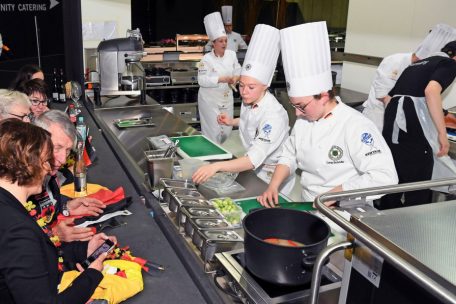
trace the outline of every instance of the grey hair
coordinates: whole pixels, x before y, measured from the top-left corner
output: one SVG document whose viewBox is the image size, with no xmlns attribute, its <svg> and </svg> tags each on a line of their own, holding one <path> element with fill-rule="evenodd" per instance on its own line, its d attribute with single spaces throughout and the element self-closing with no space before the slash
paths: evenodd
<svg viewBox="0 0 456 304">
<path fill-rule="evenodd" d="M 52 124 L 56 124 L 60 126 L 65 134 L 75 143 L 77 136 L 76 130 L 73 124 L 65 112 L 58 110 L 51 110 L 46 112 L 45 112 L 35 119 L 33 123 L 38 126 L 48 131 L 51 125 Z"/>
<path fill-rule="evenodd" d="M 27 96 L 23 93 L 16 91 L 5 89 L 0 89 L 0 118 L 5 114 L 9 113 L 10 110 L 13 106 L 22 104 L 28 107 L 31 107 L 31 103 Z"/>
</svg>

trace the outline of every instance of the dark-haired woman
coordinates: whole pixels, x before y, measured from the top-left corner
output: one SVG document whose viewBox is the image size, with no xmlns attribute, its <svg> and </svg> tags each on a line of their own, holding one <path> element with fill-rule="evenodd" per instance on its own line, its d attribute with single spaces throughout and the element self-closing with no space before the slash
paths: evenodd
<svg viewBox="0 0 456 304">
<path fill-rule="evenodd" d="M 53 146 L 50 134 L 46 131 L 34 125 L 15 119 L 7 119 L 0 122 L 0 133 L 2 137 L 0 144 L 0 289 L 0 303 L 4 304 L 13 303 L 17 304 L 54 303 L 86 303 L 103 277 L 101 272 L 105 255 L 102 255 L 89 266 L 73 283 L 71 287 L 59 294 L 57 292 L 57 287 L 60 281 L 58 266 L 58 256 L 56 247 L 28 213 L 26 209 L 27 197 L 33 194 L 40 193 L 44 177 L 51 171 L 51 166 L 54 162 L 53 155 Z M 99 235 L 88 242 L 74 242 L 62 245 L 63 257 L 69 262 L 77 263 L 81 262 L 108 238 L 104 235 Z"/>
<path fill-rule="evenodd" d="M 35 119 L 45 112 L 49 111 L 48 104 L 48 97 L 47 95 L 48 91 L 48 87 L 45 81 L 41 79 L 35 78 L 37 79 L 32 79 L 22 83 L 17 90 L 27 95 L 30 101 L 31 105 L 30 109 Z"/>
<path fill-rule="evenodd" d="M 39 79 L 44 80 L 44 74 L 40 67 L 36 65 L 32 64 L 30 64 L 22 67 L 18 72 L 15 78 L 11 84 L 10 87 L 11 90 L 17 90 L 22 83 L 32 79 Z"/>
</svg>

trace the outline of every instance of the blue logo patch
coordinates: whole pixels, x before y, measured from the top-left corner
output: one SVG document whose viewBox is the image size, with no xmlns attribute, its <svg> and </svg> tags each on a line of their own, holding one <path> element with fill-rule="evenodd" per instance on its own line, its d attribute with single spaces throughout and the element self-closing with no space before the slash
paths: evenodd
<svg viewBox="0 0 456 304">
<path fill-rule="evenodd" d="M 361 135 L 361 139 L 362 143 L 367 144 L 365 145 L 373 146 L 374 142 L 374 138 L 373 137 L 370 133 L 364 133 Z"/>
<path fill-rule="evenodd" d="M 265 124 L 267 125 L 264 125 L 262 130 L 265 135 L 269 135 L 270 134 L 272 130 L 272 126 L 269 124 Z"/>
</svg>

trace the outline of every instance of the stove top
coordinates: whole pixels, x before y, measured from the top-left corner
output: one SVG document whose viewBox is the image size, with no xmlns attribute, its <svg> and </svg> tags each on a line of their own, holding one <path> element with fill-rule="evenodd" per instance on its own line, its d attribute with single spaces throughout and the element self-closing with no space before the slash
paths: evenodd
<svg viewBox="0 0 456 304">
<path fill-rule="evenodd" d="M 218 261 L 227 275 L 231 289 L 239 296 L 243 303 L 306 303 L 304 301 L 310 298 L 310 287 L 311 283 L 299 286 L 285 286 L 277 285 L 267 282 L 256 277 L 245 267 L 243 248 L 235 251 L 219 253 L 215 255 Z M 320 291 L 320 303 L 330 304 L 334 303 L 338 303 L 338 297 L 341 284 L 341 277 L 338 273 L 337 269 L 331 264 L 327 264 L 322 271 L 322 277 Z"/>
</svg>

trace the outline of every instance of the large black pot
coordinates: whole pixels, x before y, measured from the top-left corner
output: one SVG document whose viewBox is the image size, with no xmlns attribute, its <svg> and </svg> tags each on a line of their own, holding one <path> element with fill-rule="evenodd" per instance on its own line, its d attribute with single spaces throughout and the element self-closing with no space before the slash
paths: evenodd
<svg viewBox="0 0 456 304">
<path fill-rule="evenodd" d="M 306 212 L 288 209 L 278 208 L 273 208 L 269 209 L 259 209 L 250 213 L 244 218 L 243 223 L 245 232 L 244 243 L 246 268 L 258 278 L 274 284 L 294 286 L 306 284 L 311 281 L 313 265 L 318 254 L 327 245 L 327 241 L 330 235 L 330 228 L 323 220 L 316 216 Z M 290 247 L 273 244 L 263 241 L 268 238 L 277 238 L 296 241 L 304 244 L 304 246 L 294 247 Z"/>
</svg>

